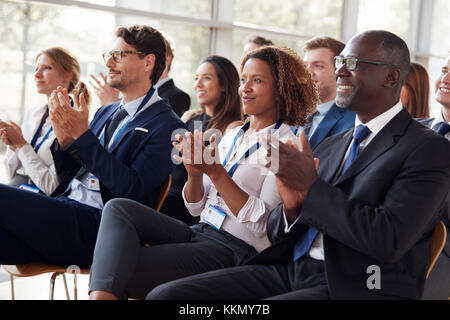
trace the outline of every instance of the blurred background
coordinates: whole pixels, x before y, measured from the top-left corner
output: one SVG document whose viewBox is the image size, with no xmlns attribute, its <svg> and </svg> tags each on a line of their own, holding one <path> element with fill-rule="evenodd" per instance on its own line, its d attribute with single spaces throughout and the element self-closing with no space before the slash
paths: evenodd
<svg viewBox="0 0 450 320">
<path fill-rule="evenodd" d="M 171 36 L 175 41 L 175 56 L 170 74 L 180 88 L 191 95 L 191 108 L 197 108 L 193 87 L 195 72 L 200 61 L 209 54 L 218 54 L 227 57 L 238 67 L 246 37 L 251 34 L 263 35 L 279 45 L 289 46 L 301 54 L 301 48 L 304 42 L 315 35 L 327 35 L 347 42 L 356 33 L 370 29 L 386 29 L 400 36 L 408 43 L 413 61 L 417 61 L 426 67 L 430 76 L 431 87 L 434 91 L 434 82 L 438 75 L 443 61 L 450 49 L 450 38 L 446 32 L 450 31 L 450 0 L 282 0 L 89 0 L 36 0 L 32 1 L 0 0 L 0 91 L 2 98 L 0 102 L 0 119 L 20 122 L 25 108 L 44 102 L 45 97 L 36 93 L 33 76 L 35 56 L 42 49 L 53 46 L 62 46 L 72 52 L 81 61 L 82 79 L 86 84 L 91 73 L 97 76 L 100 71 L 107 72 L 100 53 L 110 50 L 115 38 L 114 31 L 118 25 L 148 24 Z M 432 117 L 439 109 L 431 93 L 430 99 Z M 99 101 L 94 99 L 91 115 L 100 107 Z M 0 144 L 0 157 L 5 152 L 5 146 Z"/>
</svg>

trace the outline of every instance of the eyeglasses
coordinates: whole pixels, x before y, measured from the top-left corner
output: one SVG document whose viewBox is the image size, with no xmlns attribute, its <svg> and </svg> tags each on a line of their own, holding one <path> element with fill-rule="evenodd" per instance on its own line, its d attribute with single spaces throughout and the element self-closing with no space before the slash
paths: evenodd
<svg viewBox="0 0 450 320">
<path fill-rule="evenodd" d="M 124 54 L 145 54 L 145 53 L 137 51 L 124 50 L 122 51 L 112 51 L 103 53 L 102 56 L 105 62 L 105 63 L 112 57 L 114 61 L 114 62 L 119 63 L 122 61 L 122 58 Z"/>
<path fill-rule="evenodd" d="M 350 71 L 354 71 L 358 67 L 358 63 L 363 62 L 363 63 L 367 63 L 375 65 L 381 65 L 388 66 L 392 68 L 398 68 L 397 66 L 377 61 L 360 59 L 353 57 L 349 57 L 345 58 L 341 56 L 336 56 L 334 57 L 335 67 L 336 69 L 340 69 L 341 67 L 345 65 L 346 69 Z"/>
</svg>

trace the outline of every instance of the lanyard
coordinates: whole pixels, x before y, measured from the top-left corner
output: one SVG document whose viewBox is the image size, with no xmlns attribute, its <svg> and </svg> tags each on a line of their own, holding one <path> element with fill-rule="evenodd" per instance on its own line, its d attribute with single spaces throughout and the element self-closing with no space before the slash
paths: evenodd
<svg viewBox="0 0 450 320">
<path fill-rule="evenodd" d="M 229 176 L 232 178 L 238 166 L 242 161 L 246 159 L 260 148 L 260 145 L 258 141 L 257 143 L 250 147 L 244 154 L 228 171 Z M 224 168 L 228 161 L 232 151 L 238 139 L 249 129 L 250 123 L 251 122 L 247 122 L 236 135 L 230 148 L 224 160 L 222 166 L 223 164 Z M 283 122 L 283 120 L 279 119 L 276 124 L 274 128 L 275 131 L 279 129 L 279 128 Z"/>
<path fill-rule="evenodd" d="M 37 153 L 40 148 L 45 140 L 47 139 L 49 135 L 53 130 L 53 129 L 51 126 L 50 128 L 45 135 L 41 141 L 37 146 L 35 146 L 43 127 L 43 126 L 45 123 L 49 113 L 48 108 L 47 109 L 41 120 L 40 124 L 34 135 L 32 140 L 30 144 L 34 149 L 36 153 Z"/>
<path fill-rule="evenodd" d="M 135 115 L 139 113 L 139 112 L 148 102 L 152 96 L 155 91 L 155 88 L 152 86 L 149 90 L 144 98 L 138 107 L 136 111 L 130 119 L 123 125 L 120 128 L 114 136 L 118 136 L 124 129 L 126 126 L 132 119 Z M 108 120 L 108 124 L 112 121 L 112 117 Z M 105 131 L 104 129 L 103 137 L 102 141 L 104 142 L 104 137 Z M 111 141 L 109 142 L 113 141 L 113 139 L 111 136 Z M 107 125 L 105 125 L 105 128 L 107 128 Z"/>
</svg>

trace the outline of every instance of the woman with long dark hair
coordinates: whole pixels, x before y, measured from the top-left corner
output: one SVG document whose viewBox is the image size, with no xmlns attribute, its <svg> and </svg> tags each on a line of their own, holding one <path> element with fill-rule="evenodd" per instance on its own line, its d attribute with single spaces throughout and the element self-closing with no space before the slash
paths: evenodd
<svg viewBox="0 0 450 320">
<path fill-rule="evenodd" d="M 192 132 L 196 129 L 202 132 L 207 131 L 206 137 L 215 132 L 217 136 L 223 136 L 227 130 L 242 124 L 243 116 L 241 102 L 238 92 L 239 84 L 239 76 L 238 72 L 232 63 L 224 57 L 212 55 L 203 60 L 196 71 L 194 87 L 200 109 L 186 111 L 181 119 L 186 123 L 188 131 Z M 186 208 L 182 196 L 182 189 L 188 177 L 186 170 L 183 164 L 178 164 L 172 173 L 172 182 L 171 187 L 164 203 L 160 211 L 172 217 L 191 225 L 199 221 L 198 217 L 193 217 Z"/>
</svg>

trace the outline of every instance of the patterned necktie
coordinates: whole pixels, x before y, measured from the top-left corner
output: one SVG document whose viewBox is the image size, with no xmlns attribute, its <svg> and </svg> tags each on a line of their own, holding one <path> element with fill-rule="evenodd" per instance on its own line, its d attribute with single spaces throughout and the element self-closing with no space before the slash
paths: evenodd
<svg viewBox="0 0 450 320">
<path fill-rule="evenodd" d="M 107 148 L 112 137 L 119 124 L 128 114 L 128 113 L 121 105 L 116 111 L 112 119 L 112 120 L 105 130 L 104 143 L 104 147 Z"/>
<path fill-rule="evenodd" d="M 350 150 L 349 154 L 347 158 L 341 171 L 341 175 L 350 165 L 356 158 L 359 152 L 360 144 L 362 141 L 366 139 L 371 132 L 366 126 L 359 125 L 355 130 L 353 141 Z M 310 226 L 307 231 L 297 242 L 294 248 L 294 262 L 301 257 L 309 251 L 318 233 L 318 230 Z"/>
<path fill-rule="evenodd" d="M 439 127 L 437 131 L 437 133 L 443 136 L 445 136 L 449 131 L 450 133 L 450 125 L 444 122 L 442 122 Z"/>
</svg>

